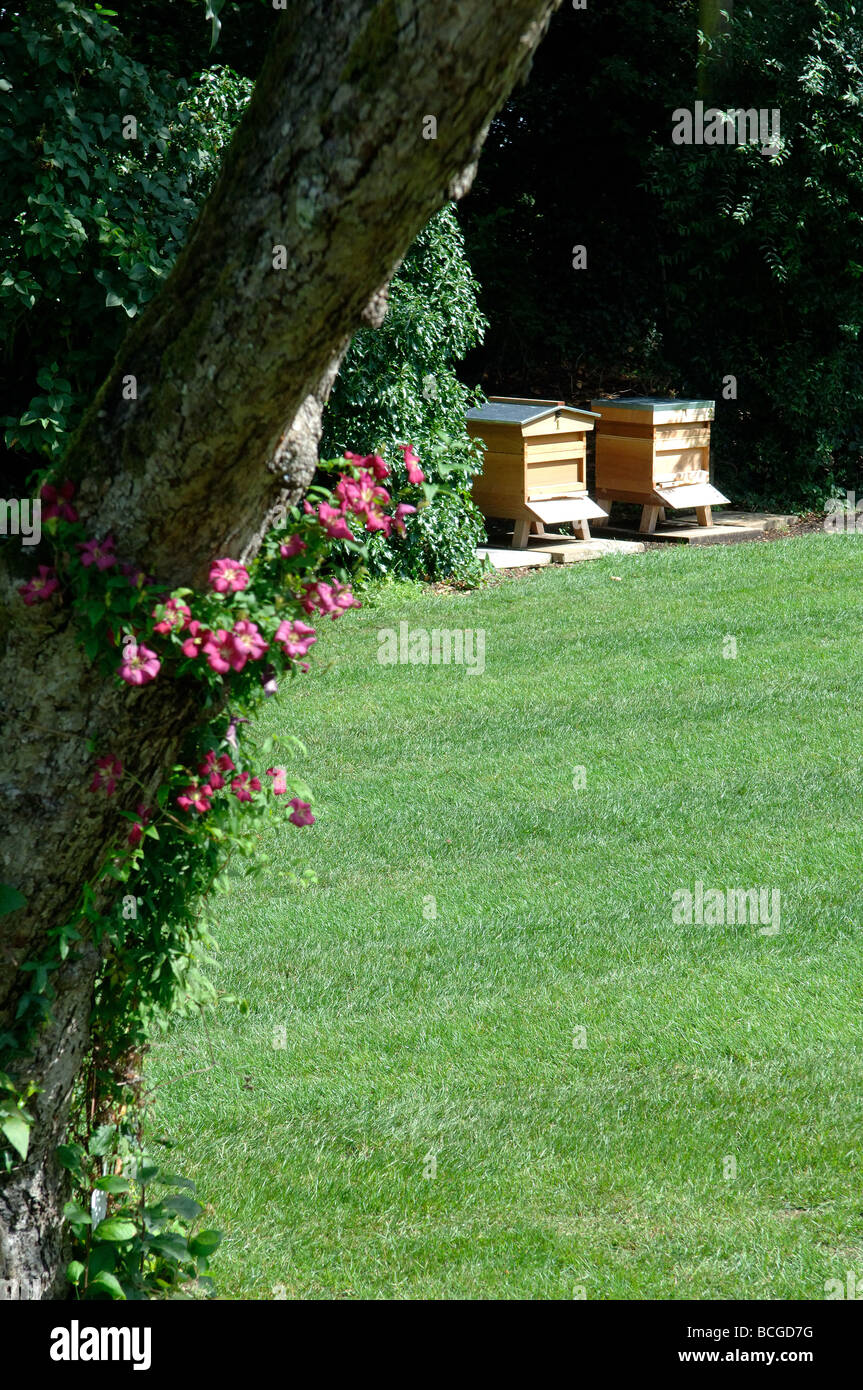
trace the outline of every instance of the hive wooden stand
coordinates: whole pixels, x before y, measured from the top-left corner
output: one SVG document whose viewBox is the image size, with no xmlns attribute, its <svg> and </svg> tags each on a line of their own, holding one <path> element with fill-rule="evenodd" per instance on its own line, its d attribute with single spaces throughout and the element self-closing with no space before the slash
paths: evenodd
<svg viewBox="0 0 863 1390">
<path fill-rule="evenodd" d="M 554 401 L 490 396 L 487 405 L 469 410 L 466 416 L 468 433 L 486 444 L 482 471 L 472 481 L 472 498 L 485 517 L 512 518 L 514 522 L 513 548 L 526 549 L 531 530 L 544 537 L 546 526 L 571 522 L 584 540 L 590 539 L 590 519 L 606 520 L 606 511 L 588 496 L 586 474 L 586 433 L 594 428 L 595 414 Z"/>
<path fill-rule="evenodd" d="M 621 397 L 591 401 L 592 409 L 599 413 L 596 441 L 596 499 L 606 510 L 606 517 L 596 524 L 604 525 L 614 501 L 632 502 L 643 506 L 639 533 L 650 535 L 669 509 L 695 508 L 699 526 L 711 527 L 713 523 L 712 507 L 729 502 L 710 482 L 710 423 L 714 417 L 715 402 L 709 401 L 653 397 Z"/>
</svg>

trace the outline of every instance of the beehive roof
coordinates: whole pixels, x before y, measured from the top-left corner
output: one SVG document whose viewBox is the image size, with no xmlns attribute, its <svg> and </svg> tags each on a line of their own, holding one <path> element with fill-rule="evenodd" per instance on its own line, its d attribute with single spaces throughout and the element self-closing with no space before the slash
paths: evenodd
<svg viewBox="0 0 863 1390">
<path fill-rule="evenodd" d="M 637 396 L 631 397 L 604 398 L 592 400 L 591 405 L 600 409 L 612 407 L 623 409 L 641 410 L 674 409 L 678 410 L 715 407 L 715 401 L 698 399 L 682 398 Z"/>
<path fill-rule="evenodd" d="M 490 402 L 483 406 L 471 408 L 465 413 L 468 420 L 525 424 L 546 416 L 557 415 L 564 415 L 575 418 L 586 417 L 594 418 L 595 413 L 563 405 L 557 405 L 518 403 Z"/>
</svg>

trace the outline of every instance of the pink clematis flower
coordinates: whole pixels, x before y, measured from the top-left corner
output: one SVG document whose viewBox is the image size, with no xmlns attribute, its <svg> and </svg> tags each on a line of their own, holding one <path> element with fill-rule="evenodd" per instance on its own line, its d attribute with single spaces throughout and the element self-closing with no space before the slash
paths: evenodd
<svg viewBox="0 0 863 1390">
<path fill-rule="evenodd" d="M 18 590 L 26 606 L 31 606 L 40 601 L 47 601 L 60 585 L 54 567 L 40 565 L 36 576 L 25 584 L 18 586 Z"/>
<path fill-rule="evenodd" d="M 269 768 L 266 775 L 270 776 L 274 779 L 273 783 L 272 790 L 275 795 L 279 795 L 287 792 L 286 777 L 286 770 L 283 768 Z"/>
<path fill-rule="evenodd" d="M 295 534 L 286 542 L 281 544 L 279 548 L 279 553 L 282 558 L 289 558 L 303 553 L 307 548 L 306 544 L 299 536 Z"/>
<path fill-rule="evenodd" d="M 326 503 L 321 503 L 318 510 L 318 519 L 324 531 L 331 539 L 340 540 L 355 541 L 355 537 L 350 530 L 341 512 Z"/>
<path fill-rule="evenodd" d="M 201 651 L 206 657 L 211 668 L 220 674 L 226 674 L 237 659 L 237 655 L 231 635 L 224 629 L 218 629 L 214 632 L 209 632 L 201 647 Z"/>
<path fill-rule="evenodd" d="M 398 445 L 402 452 L 405 466 L 407 470 L 409 484 L 421 484 L 424 480 L 424 475 L 422 471 L 418 466 L 419 462 L 419 458 L 410 445 Z"/>
<path fill-rule="evenodd" d="M 182 644 L 182 653 L 188 658 L 196 658 L 204 644 L 212 635 L 198 620 L 192 619 L 188 625 L 188 635 Z"/>
<path fill-rule="evenodd" d="M 116 787 L 117 781 L 122 774 L 123 768 L 121 761 L 112 755 L 106 755 L 97 759 L 96 771 L 89 789 L 92 793 L 103 789 L 108 797 L 112 795 Z"/>
<path fill-rule="evenodd" d="M 213 794 L 213 789 L 208 784 L 200 785 L 192 782 L 176 799 L 177 803 L 185 810 L 193 809 L 201 815 L 210 809 L 210 799 Z"/>
<path fill-rule="evenodd" d="M 398 504 L 393 520 L 394 528 L 402 535 L 406 534 L 406 529 L 404 521 L 404 517 L 417 511 L 416 507 L 408 504 Z"/>
<path fill-rule="evenodd" d="M 120 566 L 120 573 L 124 575 L 128 580 L 130 587 L 138 587 L 139 583 L 144 582 L 148 582 L 144 571 L 129 563 L 122 563 Z"/>
<path fill-rule="evenodd" d="M 191 612 L 188 606 L 180 600 L 169 598 L 164 605 L 165 611 L 165 617 L 155 624 L 153 631 L 160 634 L 164 634 L 174 631 L 181 632 L 191 618 Z M 158 609 L 154 609 L 151 616 L 156 618 Z"/>
<path fill-rule="evenodd" d="M 260 780 L 256 777 L 250 777 L 249 772 L 243 772 L 232 780 L 231 789 L 239 802 L 252 802 L 252 792 L 261 790 Z"/>
<path fill-rule="evenodd" d="M 320 580 L 304 585 L 301 605 L 308 614 L 316 612 L 329 616 L 334 620 L 344 611 L 352 607 L 361 607 L 360 602 L 354 598 L 349 586 L 334 580 L 332 585 Z"/>
<path fill-rule="evenodd" d="M 229 558 L 222 558 L 214 562 L 209 573 L 209 579 L 214 589 L 221 593 L 241 591 L 248 587 L 250 580 L 249 573 L 243 565 Z"/>
<path fill-rule="evenodd" d="M 217 766 L 222 772 L 226 772 L 235 770 L 235 765 L 229 755 L 223 754 L 217 758 Z"/>
<path fill-rule="evenodd" d="M 229 723 L 225 733 L 225 741 L 237 750 L 239 746 L 239 742 L 237 734 L 237 729 L 239 724 L 249 723 L 248 718 L 238 715 L 229 715 Z"/>
<path fill-rule="evenodd" d="M 367 529 L 382 529 L 374 524 L 374 518 L 381 516 L 381 508 L 390 501 L 389 492 L 377 484 L 374 474 L 363 469 L 356 479 L 342 475 L 335 489 L 335 494 L 340 501 L 343 512 L 351 511 L 356 515 L 365 518 Z"/>
<path fill-rule="evenodd" d="M 370 469 L 378 480 L 382 480 L 389 475 L 389 469 L 384 459 L 378 454 L 364 456 L 350 451 L 345 451 L 343 457 L 356 464 L 361 468 Z"/>
<path fill-rule="evenodd" d="M 236 622 L 230 634 L 230 638 L 233 644 L 234 654 L 231 664 L 236 671 L 242 670 L 247 660 L 259 660 L 268 649 L 269 645 L 263 637 L 255 623 L 247 620 L 241 620 Z"/>
<path fill-rule="evenodd" d="M 218 765 L 215 753 L 212 749 L 198 766 L 198 773 L 200 777 L 207 779 L 207 784 L 214 790 L 221 790 L 225 785 L 225 780 Z"/>
<path fill-rule="evenodd" d="M 288 658 L 297 659 L 306 655 L 311 645 L 315 643 L 317 639 L 315 629 L 298 619 L 292 622 L 284 619 L 277 629 L 274 638 L 276 643 L 281 644 L 284 653 Z"/>
<path fill-rule="evenodd" d="M 288 818 L 291 822 L 300 827 L 313 824 L 315 823 L 315 818 L 311 813 L 311 808 L 310 804 L 295 797 L 288 803 L 293 809 Z"/>
<path fill-rule="evenodd" d="M 136 807 L 136 811 L 139 818 L 130 828 L 127 838 L 128 844 L 134 848 L 141 842 L 146 826 L 150 820 L 152 813 L 144 803 L 139 803 Z"/>
<path fill-rule="evenodd" d="M 77 546 L 81 553 L 81 564 L 87 568 L 94 564 L 101 571 L 114 566 L 117 562 L 117 557 L 112 553 L 115 543 L 112 535 L 108 535 L 101 542 L 94 538 L 86 542 L 78 542 Z"/>
<path fill-rule="evenodd" d="M 146 684 L 155 679 L 161 668 L 161 662 L 155 653 L 145 645 L 129 642 L 123 649 L 123 660 L 118 670 L 122 679 L 131 685 L 138 686 Z"/>
<path fill-rule="evenodd" d="M 43 520 L 58 518 L 70 522 L 78 521 L 78 513 L 70 504 L 75 492 L 75 486 L 72 482 L 67 480 L 58 487 L 47 483 L 40 489 L 40 498 L 42 502 L 41 516 Z"/>
<path fill-rule="evenodd" d="M 386 537 L 389 537 L 392 527 L 392 518 L 383 512 L 371 511 L 366 516 L 366 529 L 371 532 L 382 531 Z"/>
</svg>

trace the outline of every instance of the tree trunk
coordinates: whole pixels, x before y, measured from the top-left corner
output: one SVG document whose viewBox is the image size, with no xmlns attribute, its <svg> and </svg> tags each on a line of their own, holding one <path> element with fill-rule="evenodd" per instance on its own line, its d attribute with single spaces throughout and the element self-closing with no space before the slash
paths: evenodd
<svg viewBox="0 0 863 1390">
<path fill-rule="evenodd" d="M 118 553 L 169 586 L 202 584 L 214 555 L 253 555 L 277 505 L 301 497 L 316 465 L 321 410 L 351 335 L 362 322 L 379 323 L 385 310 L 385 286 L 401 256 L 435 209 L 468 189 L 489 121 L 527 65 L 558 0 L 296 0 L 275 25 L 271 50 L 220 177 L 165 287 L 130 332 L 69 450 L 63 473 L 78 483 L 78 510 L 95 537 L 114 532 Z M 0 783 L 0 879 L 24 893 L 27 906 L 0 920 L 0 1031 L 10 1026 L 23 984 L 19 966 L 45 948 L 49 929 L 69 919 L 84 881 L 96 871 L 117 822 L 114 806 L 86 792 L 93 765 L 86 741 L 116 754 L 153 795 L 196 713 L 196 692 L 179 682 L 120 689 L 94 672 L 76 644 L 68 612 L 50 605 L 25 608 L 16 594 L 15 558 L 7 557 L 1 572 L 0 708 L 6 737 Z M 53 1297 L 62 1291 L 61 1211 L 66 1194 L 53 1152 L 64 1133 L 71 1087 L 88 1048 L 88 1020 L 99 953 L 88 944 L 54 974 L 54 1016 L 16 1079 L 33 1079 L 42 1089 L 30 1106 L 36 1118 L 28 1161 L 0 1182 L 0 1282 L 17 1281 L 17 1297 Z M 130 375 L 137 381 L 137 400 L 124 400 L 122 386 Z M 423 135 L 428 115 L 437 119 L 436 139 Z M 142 797 L 138 790 L 119 803 L 126 810 Z M 281 270 L 273 268 L 275 247 L 284 247 Z"/>
</svg>

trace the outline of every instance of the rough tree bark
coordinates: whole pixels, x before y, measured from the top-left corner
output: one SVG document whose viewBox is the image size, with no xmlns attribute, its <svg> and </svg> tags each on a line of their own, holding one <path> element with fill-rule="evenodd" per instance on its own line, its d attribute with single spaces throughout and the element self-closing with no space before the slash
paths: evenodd
<svg viewBox="0 0 863 1390">
<path fill-rule="evenodd" d="M 79 484 L 79 511 L 94 536 L 114 532 L 118 552 L 170 586 L 202 584 L 213 555 L 252 556 L 276 506 L 303 494 L 316 461 L 321 409 L 353 330 L 383 317 L 386 282 L 415 235 L 439 206 L 468 189 L 488 123 L 528 63 L 558 0 L 295 0 L 290 13 L 275 20 L 271 50 L 218 182 L 163 290 L 133 328 L 69 450 L 65 473 Z M 86 739 L 114 753 L 154 793 L 195 712 L 194 693 L 174 682 L 121 691 L 95 675 L 77 647 L 67 613 L 50 605 L 25 608 L 17 597 L 13 557 L 1 572 L 0 706 L 5 735 L 0 797 L 0 878 L 25 894 L 27 906 L 0 920 L 0 1031 L 10 1024 L 22 984 L 18 966 L 43 948 L 49 928 L 69 919 L 81 886 L 103 856 L 116 810 L 86 791 L 92 768 Z M 17 1280 L 22 1297 L 56 1297 L 62 1288 L 60 1214 L 66 1193 L 52 1153 L 64 1131 L 70 1090 L 86 1051 L 97 953 L 87 945 L 57 973 L 54 1017 L 21 1075 L 39 1083 L 33 1142 L 27 1163 L 0 1182 L 0 1280 Z M 134 375 L 138 399 L 123 400 L 122 381 Z M 287 270 L 272 269 L 275 246 L 284 246 Z M 437 138 L 423 138 L 426 116 L 437 118 Z"/>
</svg>

